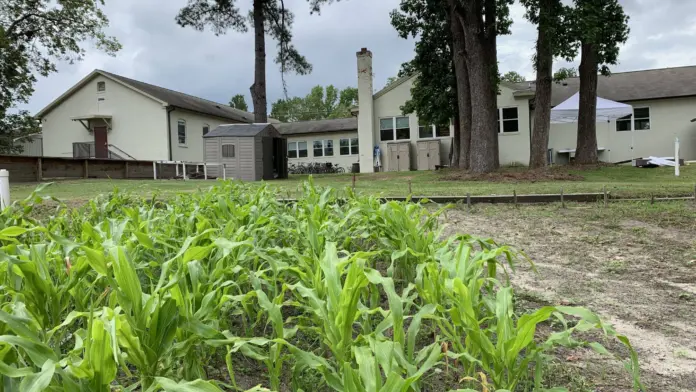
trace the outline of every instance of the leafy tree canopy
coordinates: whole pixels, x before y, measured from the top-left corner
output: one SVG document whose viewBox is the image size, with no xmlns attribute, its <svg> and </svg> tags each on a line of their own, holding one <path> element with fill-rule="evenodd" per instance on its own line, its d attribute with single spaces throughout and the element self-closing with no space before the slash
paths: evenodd
<svg viewBox="0 0 696 392">
<path fill-rule="evenodd" d="M 578 77 L 578 74 L 577 69 L 573 68 L 569 68 L 563 67 L 559 69 L 553 74 L 553 79 L 556 83 L 560 83 L 564 80 L 570 78 L 574 78 Z"/>
<path fill-rule="evenodd" d="M 234 108 L 245 111 L 248 111 L 248 106 L 245 99 L 244 95 L 240 94 L 237 94 L 231 98 L 229 105 Z"/>
<path fill-rule="evenodd" d="M 32 140 L 30 135 L 40 132 L 39 121 L 27 111 L 20 111 L 17 113 L 8 114 L 0 118 L 0 154 L 18 154 L 23 152 L 23 143 Z"/>
<path fill-rule="evenodd" d="M 307 121 L 311 120 L 345 118 L 351 116 L 350 109 L 358 103 L 358 92 L 357 88 L 350 87 L 340 90 L 332 85 L 325 87 L 319 86 L 315 86 L 306 97 L 296 97 L 285 99 L 280 99 L 272 104 L 272 110 L 270 116 L 283 122 Z"/>
<path fill-rule="evenodd" d="M 578 39 L 577 44 L 592 44 L 596 54 L 598 70 L 601 74 L 607 76 L 611 73 L 608 66 L 617 64 L 621 44 L 626 42 L 630 30 L 628 26 L 629 17 L 624 13 L 623 8 L 617 0 L 574 0 L 575 7 L 572 11 L 572 20 L 574 21 L 573 34 Z"/>
<path fill-rule="evenodd" d="M 525 79 L 522 75 L 515 71 L 510 71 L 501 76 L 501 80 L 504 81 L 515 83 L 520 83 L 525 81 Z"/>
</svg>

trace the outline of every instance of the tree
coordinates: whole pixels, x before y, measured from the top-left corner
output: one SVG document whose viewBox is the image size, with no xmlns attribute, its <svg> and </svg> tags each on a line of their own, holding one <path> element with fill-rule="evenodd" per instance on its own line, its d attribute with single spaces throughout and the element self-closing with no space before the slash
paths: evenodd
<svg viewBox="0 0 696 392">
<path fill-rule="evenodd" d="M 550 127 L 552 76 L 553 59 L 555 56 L 574 57 L 576 52 L 574 46 L 570 44 L 567 22 L 568 8 L 562 4 L 561 0 L 523 0 L 523 4 L 527 9 L 526 18 L 537 25 L 538 34 L 534 64 L 537 72 L 536 79 L 534 126 L 531 137 L 530 168 L 537 168 L 546 166 Z"/>
<path fill-rule="evenodd" d="M 459 120 L 457 97 L 458 93 L 454 70 L 450 21 L 445 8 L 447 1 L 417 0 L 402 0 L 399 9 L 391 12 L 391 23 L 402 38 L 418 38 L 413 59 L 402 66 L 399 76 L 416 75 L 411 92 L 411 99 L 401 108 L 404 114 L 417 113 L 420 122 L 424 124 L 447 124 L 455 118 L 454 135 L 451 162 L 452 166 L 468 167 L 468 141 L 462 146 L 461 141 L 461 133 L 468 133 L 469 127 L 463 127 Z"/>
<path fill-rule="evenodd" d="M 3 116 L 0 120 L 0 154 L 17 154 L 22 153 L 24 149 L 22 144 L 27 141 L 31 141 L 30 135 L 40 132 L 39 121 L 27 111 L 19 111 L 19 112 Z M 15 141 L 20 138 L 22 140 Z"/>
<path fill-rule="evenodd" d="M 525 82 L 525 77 L 515 71 L 509 71 L 502 76 L 500 80 L 513 83 L 520 83 Z"/>
<path fill-rule="evenodd" d="M 302 98 L 298 97 L 277 100 L 272 106 L 271 117 L 283 122 L 307 121 L 312 120 L 342 118 L 351 117 L 350 109 L 357 104 L 358 91 L 357 88 L 349 87 L 340 91 L 331 84 L 325 88 L 321 86 L 315 86 L 308 95 Z"/>
<path fill-rule="evenodd" d="M 245 99 L 244 95 L 240 94 L 236 94 L 238 95 L 233 96 L 230 101 L 229 106 L 244 111 L 248 111 L 248 106 L 245 100 Z"/>
<path fill-rule="evenodd" d="M 385 86 L 386 87 L 390 85 L 400 78 L 393 76 L 388 78 L 386 83 Z"/>
<path fill-rule="evenodd" d="M 598 72 L 606 76 L 610 75 L 609 65 L 613 65 L 617 63 L 619 52 L 619 45 L 627 40 L 629 31 L 628 24 L 628 18 L 618 0 L 574 0 L 573 19 L 575 23 L 573 34 L 578 38 L 581 51 L 581 60 L 579 69 L 580 83 L 580 88 L 577 141 L 575 162 L 579 164 L 598 163 L 596 129 L 596 112 Z"/>
<path fill-rule="evenodd" d="M 284 0 L 252 0 L 251 24 L 254 31 L 255 53 L 255 72 L 254 82 L 250 88 L 254 110 L 255 122 L 263 123 L 268 121 L 266 87 L 266 55 L 265 32 L 278 42 L 278 54 L 274 61 L 280 66 L 284 89 L 285 81 L 284 76 L 288 71 L 303 75 L 310 73 L 312 68 L 304 56 L 299 53 L 292 43 L 292 35 L 291 30 L 294 19 L 294 14 L 285 8 Z M 189 26 L 199 31 L 203 31 L 206 27 L 210 27 L 215 35 L 221 35 L 231 29 L 240 32 L 247 32 L 249 23 L 236 4 L 236 0 L 188 0 L 188 4 L 180 10 L 176 18 L 176 22 L 183 27 Z M 307 0 L 310 5 L 310 13 L 319 13 L 321 4 L 328 3 L 334 0 Z"/>
<path fill-rule="evenodd" d="M 513 0 L 448 0 L 455 17 L 461 25 L 465 37 L 466 60 L 471 97 L 477 97 L 471 100 L 471 119 L 470 170 L 477 173 L 481 173 L 493 171 L 499 167 L 498 129 L 497 118 L 497 94 L 499 77 L 497 63 L 497 35 L 509 33 L 511 22 L 508 9 Z"/>
<path fill-rule="evenodd" d="M 100 8 L 103 4 L 103 0 L 76 0 L 59 2 L 48 0 L 15 0 L 11 1 L 0 1 L 0 123 L 3 128 L 3 133 L 7 131 L 7 124 L 28 122 L 26 119 L 20 120 L 15 116 L 29 116 L 28 112 L 16 112 L 11 119 L 6 119 L 8 111 L 18 103 L 26 103 L 34 90 L 34 85 L 37 80 L 36 75 L 46 76 L 57 71 L 56 64 L 57 60 L 72 62 L 81 60 L 85 53 L 83 46 L 84 41 L 92 41 L 96 47 L 110 55 L 115 54 L 121 47 L 116 39 L 105 34 L 104 30 L 108 25 L 108 19 Z"/>
<path fill-rule="evenodd" d="M 565 80 L 570 78 L 574 78 L 578 77 L 577 69 L 573 68 L 568 68 L 564 67 L 562 68 L 561 68 L 553 74 L 553 78 L 554 82 L 558 83 L 562 83 Z"/>
</svg>

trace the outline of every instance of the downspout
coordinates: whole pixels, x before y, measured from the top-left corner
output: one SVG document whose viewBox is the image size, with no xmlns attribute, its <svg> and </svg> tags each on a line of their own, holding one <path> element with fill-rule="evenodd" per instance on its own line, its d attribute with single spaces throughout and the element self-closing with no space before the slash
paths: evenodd
<svg viewBox="0 0 696 392">
<path fill-rule="evenodd" d="M 172 106 L 168 106 L 166 107 L 167 115 L 167 128 L 168 150 L 168 160 L 171 161 L 173 160 L 172 146 L 171 125 L 171 117 L 170 113 L 174 111 L 176 107 Z"/>
</svg>

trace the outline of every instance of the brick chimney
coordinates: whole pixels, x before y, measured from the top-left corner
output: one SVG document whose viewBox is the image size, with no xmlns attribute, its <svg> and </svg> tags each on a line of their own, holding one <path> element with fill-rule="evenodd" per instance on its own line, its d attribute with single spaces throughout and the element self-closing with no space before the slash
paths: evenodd
<svg viewBox="0 0 696 392">
<path fill-rule="evenodd" d="M 374 136 L 374 116 L 373 83 L 372 54 L 367 48 L 362 48 L 357 54 L 358 82 L 358 98 L 359 102 L 358 127 L 360 168 L 361 173 L 372 173 L 374 170 L 373 150 Z"/>
</svg>

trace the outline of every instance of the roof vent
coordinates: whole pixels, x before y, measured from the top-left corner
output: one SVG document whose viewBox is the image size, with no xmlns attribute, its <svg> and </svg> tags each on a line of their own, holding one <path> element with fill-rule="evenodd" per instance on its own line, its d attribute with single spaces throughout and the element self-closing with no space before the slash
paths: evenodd
<svg viewBox="0 0 696 392">
<path fill-rule="evenodd" d="M 563 81 L 562 84 L 564 86 L 568 86 L 568 85 L 567 81 Z"/>
<path fill-rule="evenodd" d="M 216 108 L 220 109 L 222 108 L 218 105 L 215 105 Z"/>
</svg>

